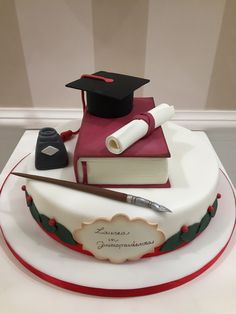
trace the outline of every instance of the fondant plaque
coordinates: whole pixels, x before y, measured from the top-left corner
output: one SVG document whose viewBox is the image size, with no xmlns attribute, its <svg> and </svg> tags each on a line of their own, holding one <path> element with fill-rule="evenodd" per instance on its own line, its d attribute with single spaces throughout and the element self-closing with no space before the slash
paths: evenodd
<svg viewBox="0 0 236 314">
<path fill-rule="evenodd" d="M 141 258 L 144 254 L 153 252 L 155 247 L 160 246 L 165 240 L 164 234 L 158 228 L 157 224 L 151 224 L 140 218 L 131 219 L 127 216 L 122 214 L 114 215 L 109 221 L 108 219 L 100 218 L 90 223 L 83 223 L 82 228 L 75 231 L 74 236 L 75 240 L 83 245 L 83 249 L 91 252 L 97 259 L 107 259 L 114 263 L 121 263 L 127 260 L 135 260 Z"/>
</svg>

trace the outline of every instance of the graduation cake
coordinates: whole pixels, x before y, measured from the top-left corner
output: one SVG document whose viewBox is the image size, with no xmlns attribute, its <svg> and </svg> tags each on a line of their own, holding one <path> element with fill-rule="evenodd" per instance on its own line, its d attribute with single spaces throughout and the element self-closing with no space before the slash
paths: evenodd
<svg viewBox="0 0 236 314">
<path fill-rule="evenodd" d="M 79 252 L 116 263 L 164 254 L 182 247 L 202 233 L 216 213 L 219 195 L 217 189 L 219 169 L 215 154 L 207 139 L 199 137 L 198 134 L 168 121 L 174 113 L 173 107 L 163 104 L 155 107 L 154 101 L 152 97 L 137 98 L 133 97 L 134 90 L 149 82 L 145 79 L 101 71 L 90 75 L 84 75 L 78 80 L 66 85 L 81 90 L 84 113 L 79 134 L 62 143 L 67 134 L 73 134 L 78 126 L 74 121 L 57 131 L 50 128 L 42 129 L 39 133 L 35 154 L 30 160 L 27 170 L 22 176 L 28 177 L 23 188 L 29 209 L 33 217 L 47 234 L 64 245 Z M 69 133 L 61 132 L 70 129 Z M 85 101 L 85 91 L 87 96 Z"/>
</svg>

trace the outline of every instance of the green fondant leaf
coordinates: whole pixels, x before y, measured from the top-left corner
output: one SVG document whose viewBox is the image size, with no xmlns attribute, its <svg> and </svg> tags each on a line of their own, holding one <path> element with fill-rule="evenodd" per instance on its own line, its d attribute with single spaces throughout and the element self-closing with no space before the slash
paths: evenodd
<svg viewBox="0 0 236 314">
<path fill-rule="evenodd" d="M 55 232 L 56 230 L 56 226 L 53 226 L 49 225 L 49 218 L 46 216 L 42 214 L 40 214 L 40 215 L 42 226 L 47 232 Z"/>
<path fill-rule="evenodd" d="M 184 233 L 181 233 L 181 238 L 184 242 L 188 242 L 194 239 L 197 235 L 199 227 L 199 223 L 196 223 L 188 227 L 188 232 Z"/>
<path fill-rule="evenodd" d="M 216 209 L 217 209 L 218 205 L 218 199 L 216 198 L 212 206 Z"/>
<path fill-rule="evenodd" d="M 62 241 L 73 245 L 73 244 L 77 244 L 78 243 L 74 240 L 72 235 L 69 230 L 66 229 L 62 224 L 58 223 L 56 225 L 56 231 L 55 233 Z"/>
<path fill-rule="evenodd" d="M 204 216 L 200 222 L 199 227 L 198 233 L 200 233 L 204 230 L 205 230 L 209 223 L 211 219 L 211 215 L 208 211 Z"/>
<path fill-rule="evenodd" d="M 31 204 L 28 204 L 30 211 L 33 217 L 37 222 L 41 224 L 44 229 L 48 232 L 52 232 L 56 234 L 62 241 L 73 245 L 78 243 L 73 239 L 72 235 L 69 230 L 66 229 L 62 224 L 58 223 L 54 226 L 49 225 L 49 221 L 50 219 L 46 216 L 42 214 L 39 214 L 39 213 L 33 201 Z"/>
<path fill-rule="evenodd" d="M 40 215 L 33 201 L 29 206 L 28 204 L 31 213 L 34 219 L 39 223 L 41 222 Z"/>
<path fill-rule="evenodd" d="M 180 236 L 181 236 L 181 232 L 179 232 L 175 234 L 171 237 L 165 242 L 164 243 L 161 247 L 160 250 L 162 252 L 170 251 L 175 249 L 180 246 L 183 242 L 183 241 Z"/>
<path fill-rule="evenodd" d="M 210 213 L 212 218 L 213 217 L 214 217 L 216 213 L 218 206 L 218 202 L 217 197 L 213 204 L 212 206 L 213 206 L 215 210 Z"/>
<path fill-rule="evenodd" d="M 27 191 L 25 191 L 25 197 L 27 206 L 30 207 L 30 206 L 32 203 L 33 202 L 29 202 L 27 199 L 27 198 L 29 195 Z"/>
</svg>

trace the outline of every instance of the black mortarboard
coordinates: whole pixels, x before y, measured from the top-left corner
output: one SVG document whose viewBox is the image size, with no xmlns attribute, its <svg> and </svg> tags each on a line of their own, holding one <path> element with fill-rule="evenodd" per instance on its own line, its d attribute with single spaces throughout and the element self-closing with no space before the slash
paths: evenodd
<svg viewBox="0 0 236 314">
<path fill-rule="evenodd" d="M 96 116 L 107 118 L 121 117 L 131 112 L 133 105 L 133 93 L 136 89 L 149 82 L 149 80 L 141 78 L 120 74 L 102 71 L 100 71 L 90 75 L 85 74 L 81 76 L 81 78 L 66 85 L 66 87 L 69 87 L 81 90 L 87 92 L 87 108 L 88 112 Z"/>
</svg>

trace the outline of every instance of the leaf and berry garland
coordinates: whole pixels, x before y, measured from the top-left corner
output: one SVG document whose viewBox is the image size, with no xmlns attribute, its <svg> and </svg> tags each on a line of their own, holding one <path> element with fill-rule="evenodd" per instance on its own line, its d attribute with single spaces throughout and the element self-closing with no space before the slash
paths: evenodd
<svg viewBox="0 0 236 314">
<path fill-rule="evenodd" d="M 77 243 L 74 239 L 70 231 L 61 224 L 57 222 L 56 221 L 55 219 L 51 218 L 51 219 L 46 216 L 47 215 L 41 214 L 39 213 L 34 203 L 32 197 L 26 192 L 25 187 L 21 188 L 25 191 L 26 201 L 31 213 L 33 217 L 41 226 L 45 230 L 50 233 L 54 233 L 60 240 L 64 242 L 72 245 L 76 245 Z"/>
<path fill-rule="evenodd" d="M 217 210 L 218 204 L 218 200 L 216 200 L 222 196 L 218 194 L 217 193 L 217 197 L 212 206 L 209 206 L 207 212 L 203 217 L 200 222 L 189 226 L 182 226 L 181 230 L 172 236 L 161 246 L 160 251 L 163 252 L 171 251 L 176 249 L 182 245 L 191 241 L 196 237 L 204 230 L 205 230 L 208 225 L 213 217 L 215 216 Z"/>
<path fill-rule="evenodd" d="M 191 241 L 203 231 L 204 231 L 216 213 L 218 205 L 218 199 L 222 196 L 219 193 L 212 206 L 209 206 L 207 211 L 199 223 L 195 223 L 189 226 L 184 225 L 178 232 L 169 238 L 164 243 L 160 248 L 160 252 L 164 252 L 163 253 L 174 250 L 183 245 Z M 64 242 L 72 245 L 76 245 L 77 243 L 74 239 L 70 231 L 65 227 L 54 219 L 53 218 L 49 218 L 43 214 L 39 213 L 35 205 L 31 196 L 27 192 L 25 186 L 21 187 L 25 192 L 26 200 L 27 204 L 34 219 L 48 232 L 54 233 L 60 240 Z"/>
</svg>

